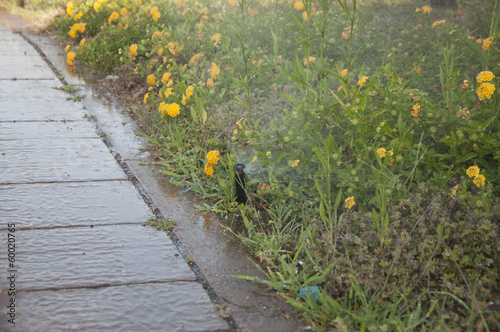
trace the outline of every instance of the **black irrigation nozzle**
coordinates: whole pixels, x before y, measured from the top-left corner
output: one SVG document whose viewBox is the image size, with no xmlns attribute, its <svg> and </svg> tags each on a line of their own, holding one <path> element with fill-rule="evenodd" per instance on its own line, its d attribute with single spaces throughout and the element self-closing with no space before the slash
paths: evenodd
<svg viewBox="0 0 500 332">
<path fill-rule="evenodd" d="M 244 171 L 245 165 L 241 163 L 239 163 L 234 165 L 235 173 L 235 179 L 236 197 L 236 201 L 241 204 L 246 204 L 247 200 L 247 197 L 245 187 L 245 175 Z"/>
</svg>

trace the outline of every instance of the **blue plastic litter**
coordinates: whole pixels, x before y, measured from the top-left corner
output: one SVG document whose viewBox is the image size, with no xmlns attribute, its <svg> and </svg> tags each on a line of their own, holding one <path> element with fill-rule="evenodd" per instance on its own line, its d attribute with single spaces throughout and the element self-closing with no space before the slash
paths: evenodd
<svg viewBox="0 0 500 332">
<path fill-rule="evenodd" d="M 318 287 L 316 286 L 308 286 L 310 287 L 305 287 L 301 289 L 300 288 L 299 294 L 301 297 L 306 298 L 307 298 L 307 293 L 311 294 L 312 295 L 315 302 L 317 302 L 319 298 L 319 293 L 320 291 Z"/>
</svg>

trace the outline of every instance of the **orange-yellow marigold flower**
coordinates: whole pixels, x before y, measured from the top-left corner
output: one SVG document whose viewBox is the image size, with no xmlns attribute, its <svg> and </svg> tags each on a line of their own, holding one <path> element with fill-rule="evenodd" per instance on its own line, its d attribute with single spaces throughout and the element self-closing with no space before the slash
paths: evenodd
<svg viewBox="0 0 500 332">
<path fill-rule="evenodd" d="M 350 209 L 355 205 L 354 196 L 350 196 L 352 197 L 348 197 L 345 201 L 345 207 L 349 209 Z"/>
<path fill-rule="evenodd" d="M 378 150 L 377 148 L 377 153 L 381 159 L 382 158 L 385 157 L 387 151 L 385 151 L 387 150 L 383 148 L 379 148 Z"/>
<path fill-rule="evenodd" d="M 218 156 L 220 155 L 219 151 L 215 150 L 211 150 L 211 151 L 207 153 L 206 158 L 209 164 L 217 165 L 217 164 L 219 160 Z"/>
<path fill-rule="evenodd" d="M 479 175 L 480 169 L 476 166 L 471 166 L 466 170 L 466 174 L 470 177 L 469 178 L 475 177 Z"/>
<path fill-rule="evenodd" d="M 73 62 L 76 55 L 75 52 L 68 52 L 67 55 L 67 63 L 69 66 L 73 66 L 74 64 L 74 62 Z"/>
<path fill-rule="evenodd" d="M 147 76 L 147 83 L 152 86 L 156 85 L 154 84 L 156 83 L 154 74 L 151 74 Z"/>
<path fill-rule="evenodd" d="M 368 79 L 368 77 L 366 76 L 364 76 L 360 78 L 357 84 L 357 85 L 361 87 L 361 86 L 365 84 Z"/>
<path fill-rule="evenodd" d="M 490 99 L 496 88 L 495 85 L 492 84 L 487 82 L 483 82 L 479 87 L 476 92 L 480 100 L 486 99 Z"/>
<path fill-rule="evenodd" d="M 304 9 L 304 3 L 303 5 L 302 1 L 297 1 L 295 2 L 294 3 L 293 8 L 298 11 L 300 11 Z"/>
<path fill-rule="evenodd" d="M 491 81 L 494 77 L 495 78 L 494 74 L 490 71 L 483 71 L 479 73 L 476 78 L 476 82 L 479 83 Z"/>
<path fill-rule="evenodd" d="M 213 177 L 213 170 L 214 172 L 212 164 L 207 163 L 206 165 L 205 163 L 204 171 L 208 176 Z"/>
</svg>

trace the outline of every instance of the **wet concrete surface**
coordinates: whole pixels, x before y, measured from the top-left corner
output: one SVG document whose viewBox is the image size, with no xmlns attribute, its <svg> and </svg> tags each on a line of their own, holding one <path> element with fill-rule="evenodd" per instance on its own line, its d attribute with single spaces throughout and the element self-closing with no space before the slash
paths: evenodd
<svg viewBox="0 0 500 332">
<path fill-rule="evenodd" d="M 50 60 L 52 65 L 66 82 L 77 85 L 83 90 L 77 93 L 87 95 L 81 103 L 83 112 L 88 112 L 97 123 L 118 153 L 122 163 L 131 174 L 137 186 L 142 188 L 156 208 L 156 214 L 177 221 L 173 236 L 175 244 L 180 240 L 181 254 L 193 261 L 192 267 L 203 280 L 204 285 L 211 295 L 213 300 L 224 306 L 226 314 L 229 313 L 234 321 L 232 329 L 242 331 L 295 331 L 302 330 L 304 326 L 294 316 L 291 307 L 263 286 L 232 277 L 234 275 L 263 276 L 252 263 L 250 255 L 221 225 L 222 221 L 212 214 L 197 212 L 193 205 L 200 204 L 194 195 L 184 192 L 184 188 L 175 187 L 168 183 L 167 178 L 158 173 L 158 168 L 148 164 L 147 141 L 133 133 L 140 129 L 123 108 L 98 82 L 80 77 L 66 67 L 63 48 L 55 38 L 48 36 L 39 36 L 25 32 L 24 36 L 38 47 Z M 37 292 L 22 293 L 23 296 L 31 296 L 30 300 L 41 301 L 39 297 L 43 292 L 57 297 L 59 291 Z M 196 327 L 185 328 L 174 324 L 163 330 L 168 331 L 182 330 L 197 331 Z M 185 315 L 184 311 L 177 311 L 167 305 L 162 311 L 166 315 L 170 315 L 169 309 L 174 311 L 174 316 Z M 68 225 L 61 219 L 48 217 L 56 225 Z M 50 187 L 32 188 L 43 192 L 50 189 L 53 184 L 42 184 Z M 110 223 L 121 218 L 110 217 L 104 219 Z M 121 325 L 114 325 L 109 330 L 120 330 Z M 207 324 L 207 330 L 228 329 L 225 327 L 209 328 Z M 94 223 L 93 216 L 82 224 Z M 83 201 L 83 206 L 89 206 L 96 203 Z M 149 284 L 170 286 L 170 283 Z M 187 311 L 198 310 L 180 306 Z M 145 296 L 156 296 L 148 294 L 139 296 L 140 300 Z M 87 290 L 74 289 L 75 292 L 83 292 Z M 57 135 L 49 138 L 57 141 Z M 110 316 L 117 315 L 118 308 Z M 122 181 L 110 181 L 110 183 L 119 183 Z M 94 182 L 103 184 L 109 182 Z M 17 185 L 10 185 L 11 189 Z M 16 215 L 14 210 L 11 215 Z"/>
<path fill-rule="evenodd" d="M 60 140 L 87 138 L 97 138 L 99 137 L 96 132 L 96 126 L 89 121 L 53 121 L 49 122 L 45 121 L 34 121 L 32 122 L 25 121 L 21 122 L 0 122 L 0 141 L 28 139 L 29 140 L 37 139 Z"/>
<path fill-rule="evenodd" d="M 99 139 L 88 139 L 46 140 L 9 140 L 0 142 L 0 184 L 69 181 L 112 180 L 128 178 L 109 151 L 108 147 Z"/>
<path fill-rule="evenodd" d="M 2 218 L 2 222 L 15 223 L 18 228 L 35 228 L 107 225 L 126 223 L 142 223 L 155 216 L 150 208 L 144 204 L 142 196 L 129 181 L 94 181 L 82 183 L 61 183 L 13 185 L 0 185 L 0 214 Z"/>
<path fill-rule="evenodd" d="M 173 283 L 151 283 L 100 288 L 94 289 L 89 288 L 27 292 L 22 292 L 18 298 L 22 311 L 16 321 L 15 330 L 7 324 L 3 316 L 0 320 L 0 328 L 6 331 L 39 332 L 96 331 L 121 331 L 125 332 L 154 331 L 163 331 L 168 332 L 183 331 L 187 332 L 226 331 L 228 326 L 218 318 L 217 312 L 213 310 L 213 305 L 205 300 L 206 292 L 199 283 L 191 282 L 177 282 Z"/>
<path fill-rule="evenodd" d="M 64 228 L 24 231 L 18 232 L 16 241 L 18 245 L 16 265 L 20 271 L 17 286 L 24 291 L 55 289 L 94 287 L 155 282 L 178 281 L 195 281 L 196 277 L 165 233 L 152 228 L 139 225 L 121 225 L 119 226 L 100 226 L 71 229 Z M 7 270 L 9 269 L 7 257 L 0 257 L 0 264 Z M 0 287 L 8 288 L 10 281 L 6 278 L 0 278 Z M 7 249 L 7 237 L 0 237 L 0 246 Z"/>
</svg>

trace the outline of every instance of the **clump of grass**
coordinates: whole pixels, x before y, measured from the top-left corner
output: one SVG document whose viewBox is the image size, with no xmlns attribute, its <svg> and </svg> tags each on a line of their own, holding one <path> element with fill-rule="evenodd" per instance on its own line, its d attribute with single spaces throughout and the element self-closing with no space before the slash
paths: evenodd
<svg viewBox="0 0 500 332">
<path fill-rule="evenodd" d="M 171 219 L 151 219 L 146 223 L 145 222 L 144 226 L 151 226 L 157 229 L 158 230 L 164 231 L 168 233 L 172 232 L 175 227 L 176 225 L 177 227 L 177 223 L 175 220 Z"/>
</svg>

